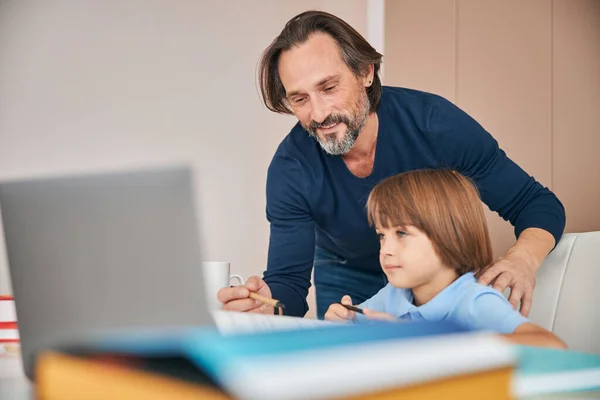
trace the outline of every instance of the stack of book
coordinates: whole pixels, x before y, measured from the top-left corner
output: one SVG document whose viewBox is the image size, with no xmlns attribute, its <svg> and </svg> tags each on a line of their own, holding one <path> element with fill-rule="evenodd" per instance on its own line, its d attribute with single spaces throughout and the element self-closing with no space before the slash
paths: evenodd
<svg viewBox="0 0 600 400">
<path fill-rule="evenodd" d="M 6 295 L 0 295 L 0 355 L 9 353 L 11 354 L 19 351 L 19 335 L 14 300 L 12 296 Z"/>
<path fill-rule="evenodd" d="M 313 399 L 345 398 L 360 399 L 423 398 L 506 399 L 511 397 L 513 374 L 516 361 L 514 348 L 492 334 L 465 331 L 450 323 L 382 323 L 353 326 L 327 326 L 304 329 L 225 335 L 212 328 L 199 328 L 116 332 L 65 344 L 40 355 L 36 369 L 37 392 L 46 400 L 63 399 L 104 399 L 108 398 L 153 399 Z"/>
<path fill-rule="evenodd" d="M 153 400 L 158 399 L 265 399 L 424 399 L 460 398 L 465 399 L 537 399 L 547 395 L 578 392 L 578 397 L 595 390 L 591 397 L 600 395 L 600 355 L 513 345 L 490 333 L 466 331 L 448 322 L 375 323 L 363 325 L 297 324 L 287 320 L 271 331 L 235 333 L 231 321 L 235 315 L 220 315 L 218 326 L 147 330 L 120 330 L 61 344 L 41 354 L 36 365 L 37 393 L 46 400 L 93 399 L 119 398 Z M 266 316 L 258 322 L 267 323 Z"/>
</svg>

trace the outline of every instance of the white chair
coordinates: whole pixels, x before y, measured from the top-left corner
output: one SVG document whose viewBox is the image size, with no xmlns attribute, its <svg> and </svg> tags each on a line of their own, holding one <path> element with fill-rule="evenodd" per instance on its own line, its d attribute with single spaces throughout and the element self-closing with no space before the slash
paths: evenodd
<svg viewBox="0 0 600 400">
<path fill-rule="evenodd" d="M 600 231 L 594 232 L 565 234 L 555 249 L 551 252 L 538 271 L 537 275 L 532 307 L 529 317 L 535 323 L 553 332 L 566 342 L 570 349 L 600 354 Z"/>
</svg>

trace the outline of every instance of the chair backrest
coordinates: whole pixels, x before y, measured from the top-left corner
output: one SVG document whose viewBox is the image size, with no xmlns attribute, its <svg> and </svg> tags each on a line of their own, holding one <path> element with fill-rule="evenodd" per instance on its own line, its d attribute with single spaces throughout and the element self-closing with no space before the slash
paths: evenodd
<svg viewBox="0 0 600 400">
<path fill-rule="evenodd" d="M 529 318 L 535 323 L 553 332 L 566 342 L 570 349 L 600 354 L 600 231 L 593 232 L 565 234 L 555 249 L 551 252 L 538 271 L 536 278 L 536 288 L 534 292 L 532 309 Z"/>
</svg>

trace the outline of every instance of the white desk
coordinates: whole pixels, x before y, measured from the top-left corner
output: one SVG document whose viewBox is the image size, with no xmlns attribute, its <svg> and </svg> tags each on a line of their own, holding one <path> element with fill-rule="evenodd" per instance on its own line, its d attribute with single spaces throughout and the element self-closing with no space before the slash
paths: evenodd
<svg viewBox="0 0 600 400">
<path fill-rule="evenodd" d="M 33 386 L 25 376 L 23 372 L 21 359 L 20 355 L 8 356 L 4 355 L 0 355 L 0 399 L 21 400 L 30 400 L 35 399 Z"/>
</svg>

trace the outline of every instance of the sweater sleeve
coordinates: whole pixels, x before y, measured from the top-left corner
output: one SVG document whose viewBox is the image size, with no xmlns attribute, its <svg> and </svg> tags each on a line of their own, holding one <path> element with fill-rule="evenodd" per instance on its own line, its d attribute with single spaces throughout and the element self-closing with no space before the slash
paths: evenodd
<svg viewBox="0 0 600 400">
<path fill-rule="evenodd" d="M 429 118 L 428 132 L 441 166 L 454 169 L 473 180 L 479 191 L 482 199 L 491 210 L 497 212 L 502 218 L 511 222 L 518 237 L 523 230 L 533 227 L 545 230 L 553 235 L 556 243 L 561 239 L 565 224 L 565 214 L 564 207 L 554 193 L 531 177 L 500 149 L 496 140 L 472 118 L 453 104 L 442 98 L 432 106 Z"/>
<path fill-rule="evenodd" d="M 306 299 L 310 285 L 311 273 L 314 260 L 315 238 L 314 222 L 305 196 L 307 185 L 306 179 L 297 161 L 277 154 L 273 160 L 268 170 L 266 192 L 267 203 L 266 208 L 267 218 L 270 224 L 270 233 L 267 268 L 264 274 L 264 280 L 269 286 L 273 297 L 285 304 L 285 315 L 304 316 L 308 310 L 308 305 Z"/>
</svg>

